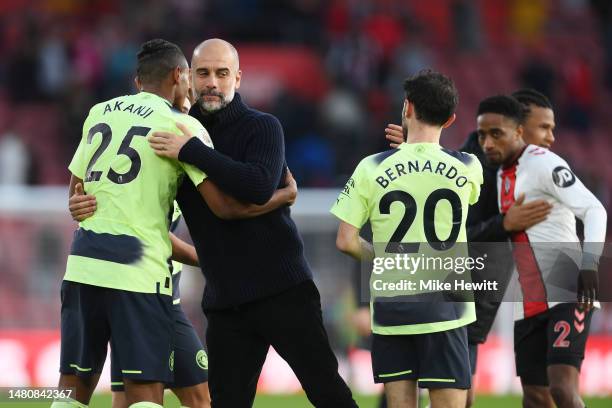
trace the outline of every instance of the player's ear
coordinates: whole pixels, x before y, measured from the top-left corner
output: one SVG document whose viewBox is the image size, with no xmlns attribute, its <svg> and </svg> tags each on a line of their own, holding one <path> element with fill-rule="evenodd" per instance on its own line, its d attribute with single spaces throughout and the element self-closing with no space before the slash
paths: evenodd
<svg viewBox="0 0 612 408">
<path fill-rule="evenodd" d="M 134 83 L 135 87 L 138 91 L 138 92 L 142 91 L 142 85 L 137 75 L 135 78 L 134 76 Z"/>
<path fill-rule="evenodd" d="M 409 100 L 405 99 L 404 102 L 404 106 L 403 113 L 405 118 L 408 119 L 412 117 L 414 112 L 414 106 Z"/>
<path fill-rule="evenodd" d="M 242 71 L 239 69 L 238 68 L 236 75 L 236 82 L 235 89 L 238 89 L 240 87 Z"/>
<path fill-rule="evenodd" d="M 449 127 L 453 124 L 456 119 L 456 115 L 454 112 L 449 119 L 442 125 L 442 129 L 445 129 Z"/>
<path fill-rule="evenodd" d="M 522 139 L 523 138 L 524 130 L 523 125 L 518 125 L 516 134 L 517 134 L 518 137 Z"/>
<path fill-rule="evenodd" d="M 175 67 L 172 73 L 173 81 L 174 84 L 176 84 L 180 82 L 181 69 L 180 66 L 176 66 L 178 67 Z"/>
</svg>

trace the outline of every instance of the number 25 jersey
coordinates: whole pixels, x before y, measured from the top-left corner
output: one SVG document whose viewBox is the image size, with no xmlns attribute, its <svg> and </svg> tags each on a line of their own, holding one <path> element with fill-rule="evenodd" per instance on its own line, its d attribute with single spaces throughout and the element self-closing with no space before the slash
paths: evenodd
<svg viewBox="0 0 612 408">
<path fill-rule="evenodd" d="M 80 223 L 80 227 L 75 233 L 64 279 L 91 285 L 145 293 L 159 293 L 172 295 L 171 275 L 168 266 L 171 250 L 168 232 L 177 188 L 185 174 L 197 186 L 207 177 L 204 173 L 192 166 L 176 161 L 156 156 L 146 140 L 154 131 L 166 131 L 181 134 L 175 122 L 183 123 L 196 136 L 210 140 L 205 129 L 197 120 L 174 109 L 167 100 L 147 91 L 132 95 L 127 95 L 94 105 L 84 123 L 82 138 L 69 167 L 71 173 L 84 181 L 84 191 L 96 197 L 97 209 L 93 216 Z"/>
</svg>

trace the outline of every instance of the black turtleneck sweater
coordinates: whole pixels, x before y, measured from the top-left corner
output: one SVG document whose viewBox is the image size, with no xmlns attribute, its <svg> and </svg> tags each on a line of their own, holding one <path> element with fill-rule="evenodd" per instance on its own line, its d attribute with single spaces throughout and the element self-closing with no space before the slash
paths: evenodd
<svg viewBox="0 0 612 408">
<path fill-rule="evenodd" d="M 203 310 L 233 307 L 278 293 L 313 277 L 303 253 L 303 244 L 287 206 L 251 219 L 226 221 L 216 217 L 203 200 L 195 186 L 186 179 L 179 188 L 177 198 L 195 246 L 206 282 L 202 304 Z M 283 186 L 286 165 L 284 155 L 284 137 L 281 123 L 273 116 L 250 108 L 243 102 L 237 93 L 231 103 L 217 113 L 204 115 L 196 103 L 189 113 L 204 125 L 211 136 L 215 149 L 209 148 L 196 138 L 192 138 L 180 151 L 179 160 L 200 168 L 220 189 L 242 201 L 258 204 L 263 204 L 268 201 L 276 189 Z"/>
</svg>

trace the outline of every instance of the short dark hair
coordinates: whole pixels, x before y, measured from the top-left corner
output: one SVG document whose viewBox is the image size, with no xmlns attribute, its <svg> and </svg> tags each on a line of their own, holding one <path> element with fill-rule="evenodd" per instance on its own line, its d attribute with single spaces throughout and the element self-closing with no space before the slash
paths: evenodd
<svg viewBox="0 0 612 408">
<path fill-rule="evenodd" d="M 435 72 L 431 70 L 423 70 L 404 81 L 405 98 L 414 105 L 416 116 L 418 120 L 430 125 L 441 126 L 453 115 L 458 103 L 458 92 L 452 80 L 443 74 Z"/>
<path fill-rule="evenodd" d="M 142 44 L 140 50 L 137 55 L 137 76 L 142 83 L 157 84 L 167 77 L 168 74 L 177 67 L 187 65 L 186 59 L 180 48 L 175 44 L 162 39 L 153 39 Z"/>
<path fill-rule="evenodd" d="M 524 108 L 520 102 L 512 96 L 500 95 L 489 97 L 481 101 L 478 107 L 477 116 L 488 113 L 500 114 L 501 115 L 511 119 L 518 124 L 522 124 L 525 116 L 525 112 Z"/>
<path fill-rule="evenodd" d="M 548 97 L 534 89 L 528 88 L 524 88 L 516 91 L 512 93 L 512 97 L 518 100 L 523 106 L 527 114 L 530 113 L 530 106 L 533 105 L 538 107 L 545 108 L 553 110 L 553 106 L 551 102 Z"/>
</svg>

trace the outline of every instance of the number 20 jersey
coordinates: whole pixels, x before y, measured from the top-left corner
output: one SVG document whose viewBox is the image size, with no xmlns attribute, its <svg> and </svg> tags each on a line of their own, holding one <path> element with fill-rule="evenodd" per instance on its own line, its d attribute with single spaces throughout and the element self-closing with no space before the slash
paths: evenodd
<svg viewBox="0 0 612 408">
<path fill-rule="evenodd" d="M 369 220 L 372 228 L 375 257 L 385 257 L 385 246 L 379 243 L 428 243 L 446 241 L 451 244 L 467 241 L 465 224 L 469 206 L 478 200 L 483 179 L 482 167 L 474 155 L 447 150 L 436 143 L 402 143 L 399 148 L 366 157 L 359 164 L 330 211 L 344 222 L 360 228 Z M 409 302 L 399 306 L 406 319 L 400 318 L 395 322 L 382 318 L 377 320 L 375 303 L 372 309 L 373 317 L 372 326 L 373 332 L 379 334 L 417 334 L 448 330 L 466 325 L 475 320 L 474 302 L 466 302 L 459 315 L 452 317 L 441 309 L 444 305 Z"/>
<path fill-rule="evenodd" d="M 190 165 L 156 156 L 146 140 L 154 131 L 166 131 L 181 134 L 175 123 L 183 123 L 196 136 L 210 140 L 205 129 L 197 120 L 174 109 L 167 100 L 146 91 L 133 95 L 127 95 L 94 105 L 84 123 L 82 138 L 69 167 L 71 173 L 84 181 L 84 191 L 96 197 L 97 209 L 93 216 L 80 223 L 80 227 L 75 233 L 64 279 L 97 286 L 144 293 L 160 293 L 172 296 L 171 276 L 168 265 L 171 249 L 168 232 L 177 188 L 185 174 L 197 186 L 207 177 L 204 173 Z"/>
</svg>

